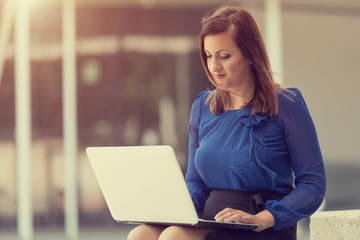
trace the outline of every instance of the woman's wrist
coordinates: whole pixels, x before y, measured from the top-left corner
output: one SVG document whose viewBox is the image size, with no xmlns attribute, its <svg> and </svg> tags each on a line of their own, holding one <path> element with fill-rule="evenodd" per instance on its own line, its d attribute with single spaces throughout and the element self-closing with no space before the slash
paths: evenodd
<svg viewBox="0 0 360 240">
<path fill-rule="evenodd" d="M 258 218 L 260 227 L 261 229 L 259 230 L 263 230 L 274 226 L 275 224 L 275 219 L 273 215 L 267 210 L 264 210 L 256 214 Z"/>
</svg>

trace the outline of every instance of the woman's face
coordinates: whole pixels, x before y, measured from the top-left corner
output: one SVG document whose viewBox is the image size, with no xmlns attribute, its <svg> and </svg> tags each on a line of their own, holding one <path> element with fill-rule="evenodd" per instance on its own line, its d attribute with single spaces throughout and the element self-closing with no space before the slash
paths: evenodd
<svg viewBox="0 0 360 240">
<path fill-rule="evenodd" d="M 231 33 L 227 31 L 222 33 L 211 35 L 205 36 L 204 41 L 204 50 L 206 54 L 207 58 L 207 64 L 209 71 L 215 82 L 220 88 L 233 90 L 235 91 L 241 89 L 241 87 L 249 81 L 251 81 L 250 65 L 247 59 L 243 55 L 240 50 L 236 45 L 234 41 Z"/>
</svg>

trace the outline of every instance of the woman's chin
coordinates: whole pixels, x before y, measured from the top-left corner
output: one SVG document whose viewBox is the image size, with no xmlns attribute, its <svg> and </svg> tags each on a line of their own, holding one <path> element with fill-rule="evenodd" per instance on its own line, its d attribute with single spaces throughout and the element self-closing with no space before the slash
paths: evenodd
<svg viewBox="0 0 360 240">
<path fill-rule="evenodd" d="M 222 90 L 227 90 L 228 88 L 228 84 L 225 83 L 220 81 L 215 82 L 217 83 L 217 88 L 221 89 Z"/>
</svg>

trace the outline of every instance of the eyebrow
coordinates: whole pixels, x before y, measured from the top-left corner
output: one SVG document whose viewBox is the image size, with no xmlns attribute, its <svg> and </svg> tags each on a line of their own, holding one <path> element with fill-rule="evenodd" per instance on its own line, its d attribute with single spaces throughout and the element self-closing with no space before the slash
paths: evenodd
<svg viewBox="0 0 360 240">
<path fill-rule="evenodd" d="M 230 50 L 222 49 L 215 52 L 215 54 L 217 54 L 223 51 L 228 51 Z M 210 53 L 208 50 L 204 49 L 205 52 Z"/>
</svg>

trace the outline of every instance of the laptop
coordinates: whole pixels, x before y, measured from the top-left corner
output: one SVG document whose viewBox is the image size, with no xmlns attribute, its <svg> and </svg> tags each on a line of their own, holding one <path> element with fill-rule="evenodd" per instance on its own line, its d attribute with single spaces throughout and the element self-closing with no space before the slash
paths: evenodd
<svg viewBox="0 0 360 240">
<path fill-rule="evenodd" d="M 178 225 L 200 227 L 225 228 L 238 229 L 254 229 L 259 225 L 251 224 L 220 222 L 199 219 L 189 192 L 182 172 L 172 147 L 170 146 L 163 145 L 159 146 L 141 146 L 119 147 L 88 147 L 86 151 L 105 200 L 112 216 L 117 222 L 123 223 L 138 224 L 145 223 L 149 224 L 172 225 Z"/>
</svg>

